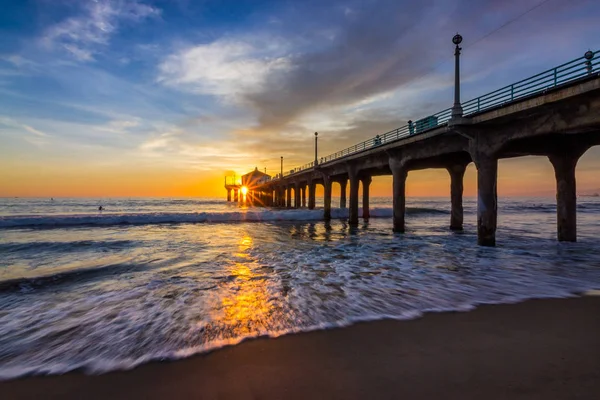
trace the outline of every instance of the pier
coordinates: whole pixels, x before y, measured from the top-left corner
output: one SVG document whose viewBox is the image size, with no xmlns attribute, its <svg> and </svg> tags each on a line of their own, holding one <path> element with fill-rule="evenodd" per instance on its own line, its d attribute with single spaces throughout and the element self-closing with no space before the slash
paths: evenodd
<svg viewBox="0 0 600 400">
<path fill-rule="evenodd" d="M 591 147 L 600 144 L 600 52 L 588 51 L 581 57 L 466 102 L 460 103 L 459 46 L 461 39 L 458 34 L 453 40 L 456 46 L 455 95 L 453 107 L 420 119 L 319 159 L 316 154 L 314 161 L 277 176 L 253 188 L 264 205 L 291 208 L 307 207 L 314 210 L 316 186 L 322 184 L 324 191 L 323 220 L 331 220 L 332 186 L 334 182 L 341 186 L 340 207 L 346 208 L 346 186 L 349 182 L 349 225 L 358 225 L 360 217 L 369 219 L 369 186 L 373 176 L 393 175 L 393 232 L 405 232 L 405 185 L 410 171 L 432 168 L 447 169 L 450 179 L 451 214 L 448 229 L 463 230 L 463 178 L 467 166 L 473 162 L 477 170 L 477 243 L 484 246 L 495 246 L 497 222 L 497 175 L 499 159 L 533 155 L 547 157 L 554 169 L 556 181 L 557 216 L 557 237 L 559 241 L 575 242 L 577 238 L 576 217 L 576 188 L 575 171 L 578 160 Z M 359 217 L 359 186 L 362 182 L 363 215 Z"/>
</svg>

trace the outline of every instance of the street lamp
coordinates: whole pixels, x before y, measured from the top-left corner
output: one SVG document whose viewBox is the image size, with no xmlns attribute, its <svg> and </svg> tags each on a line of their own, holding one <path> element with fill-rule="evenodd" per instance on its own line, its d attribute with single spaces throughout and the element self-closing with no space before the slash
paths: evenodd
<svg viewBox="0 0 600 400">
<path fill-rule="evenodd" d="M 318 142 L 318 132 L 316 132 L 314 133 L 315 137 L 315 155 L 314 166 L 316 167 L 318 164 L 317 154 Z"/>
<path fill-rule="evenodd" d="M 284 178 L 283 177 L 283 156 L 281 156 L 281 164 L 280 179 Z"/>
<path fill-rule="evenodd" d="M 588 50 L 584 55 L 584 57 L 586 60 L 585 64 L 586 66 L 587 73 L 590 74 L 592 73 L 592 64 L 591 60 L 593 59 L 594 55 L 594 53 L 590 50 Z"/>
<path fill-rule="evenodd" d="M 460 102 L 460 73 L 459 60 L 461 48 L 459 45 L 462 41 L 462 36 L 458 33 L 453 37 L 452 41 L 455 45 L 455 89 L 454 104 L 452 108 L 451 114 L 452 118 L 462 118 L 463 111 Z"/>
</svg>

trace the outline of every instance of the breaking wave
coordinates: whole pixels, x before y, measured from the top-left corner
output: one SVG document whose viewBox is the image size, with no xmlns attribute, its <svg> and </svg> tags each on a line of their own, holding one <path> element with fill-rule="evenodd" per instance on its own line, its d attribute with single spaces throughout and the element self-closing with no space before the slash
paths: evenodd
<svg viewBox="0 0 600 400">
<path fill-rule="evenodd" d="M 54 228 L 81 226 L 145 225 L 152 224 L 200 223 L 237 222 L 299 221 L 306 221 L 323 220 L 323 210 L 284 210 L 262 209 L 257 211 L 255 210 L 228 212 L 171 213 L 138 213 L 116 214 L 91 214 L 40 216 L 18 216 L 0 217 L 0 228 L 12 228 L 31 227 Z M 370 217 L 375 218 L 390 218 L 394 211 L 390 208 L 375 208 L 370 210 Z M 408 208 L 406 213 L 447 213 L 446 211 L 430 208 Z M 332 219 L 348 218 L 348 209 L 332 208 Z M 362 215 L 362 209 L 359 209 L 359 215 Z"/>
</svg>

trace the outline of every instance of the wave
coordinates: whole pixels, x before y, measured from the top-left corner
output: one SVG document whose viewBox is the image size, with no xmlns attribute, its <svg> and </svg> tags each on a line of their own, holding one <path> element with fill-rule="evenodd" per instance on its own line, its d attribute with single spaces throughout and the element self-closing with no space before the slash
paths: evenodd
<svg viewBox="0 0 600 400">
<path fill-rule="evenodd" d="M 57 242 L 46 241 L 14 242 L 0 243 L 0 253 L 23 252 L 23 251 L 34 250 L 37 252 L 45 251 L 52 252 L 68 252 L 87 251 L 91 249 L 124 249 L 132 247 L 137 243 L 130 240 L 112 240 L 108 241 L 88 240 L 81 240 L 79 241 Z"/>
<path fill-rule="evenodd" d="M 118 214 L 93 214 L 38 216 L 10 216 L 0 217 L 0 228 L 55 228 L 85 226 L 145 225 L 152 224 L 199 223 L 238 222 L 298 221 L 313 221 L 323 219 L 323 210 L 288 210 L 262 209 L 258 210 L 227 212 L 172 213 L 140 213 Z M 393 214 L 393 210 L 389 208 L 374 208 L 369 211 L 372 218 L 390 218 Z M 435 213 L 449 213 L 446 211 L 430 208 L 408 208 L 406 212 L 410 214 Z M 332 219 L 348 218 L 348 209 L 334 208 L 332 212 Z M 362 209 L 359 209 L 359 215 L 362 215 Z"/>
<path fill-rule="evenodd" d="M 555 203 L 537 203 L 533 202 L 524 203 L 521 202 L 517 203 L 500 205 L 500 210 L 512 213 L 537 212 L 540 213 L 556 213 L 557 207 Z M 592 202 L 580 202 L 577 205 L 577 212 L 590 213 L 595 213 L 600 211 L 600 203 Z"/>
<path fill-rule="evenodd" d="M 24 277 L 5 280 L 0 282 L 0 293 L 4 292 L 21 291 L 27 292 L 36 289 L 41 289 L 50 286 L 76 282 L 87 281 L 104 277 L 107 275 L 118 275 L 123 273 L 132 272 L 142 269 L 146 269 L 147 265 L 117 264 L 112 265 L 105 265 L 81 269 L 61 271 L 44 275 L 32 277 Z"/>
</svg>

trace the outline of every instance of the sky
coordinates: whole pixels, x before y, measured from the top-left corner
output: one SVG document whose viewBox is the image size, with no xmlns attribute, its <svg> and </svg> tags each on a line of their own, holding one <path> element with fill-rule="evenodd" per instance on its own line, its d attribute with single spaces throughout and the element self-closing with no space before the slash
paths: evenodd
<svg viewBox="0 0 600 400">
<path fill-rule="evenodd" d="M 257 167 L 275 175 L 282 155 L 287 170 L 313 160 L 314 132 L 319 131 L 319 156 L 326 155 L 453 105 L 453 35 L 459 31 L 464 38 L 461 60 L 462 100 L 468 100 L 581 56 L 587 49 L 600 49 L 600 3 L 594 0 L 363 0 L 359 1 L 137 0 L 1 0 L 3 11 L 0 15 L 0 196 L 88 196 L 95 197 L 138 196 L 224 196 L 223 178 L 226 173 L 245 173 Z M 499 195 L 551 195 L 555 192 L 554 173 L 546 158 L 524 158 L 499 161 Z M 448 196 L 450 180 L 445 170 L 410 172 L 406 191 L 413 196 Z M 600 148 L 592 148 L 579 161 L 577 176 L 579 193 L 600 191 Z M 370 192 L 376 196 L 391 195 L 391 178 L 376 178 Z M 465 195 L 475 194 L 475 170 L 470 166 L 465 179 Z"/>
</svg>

